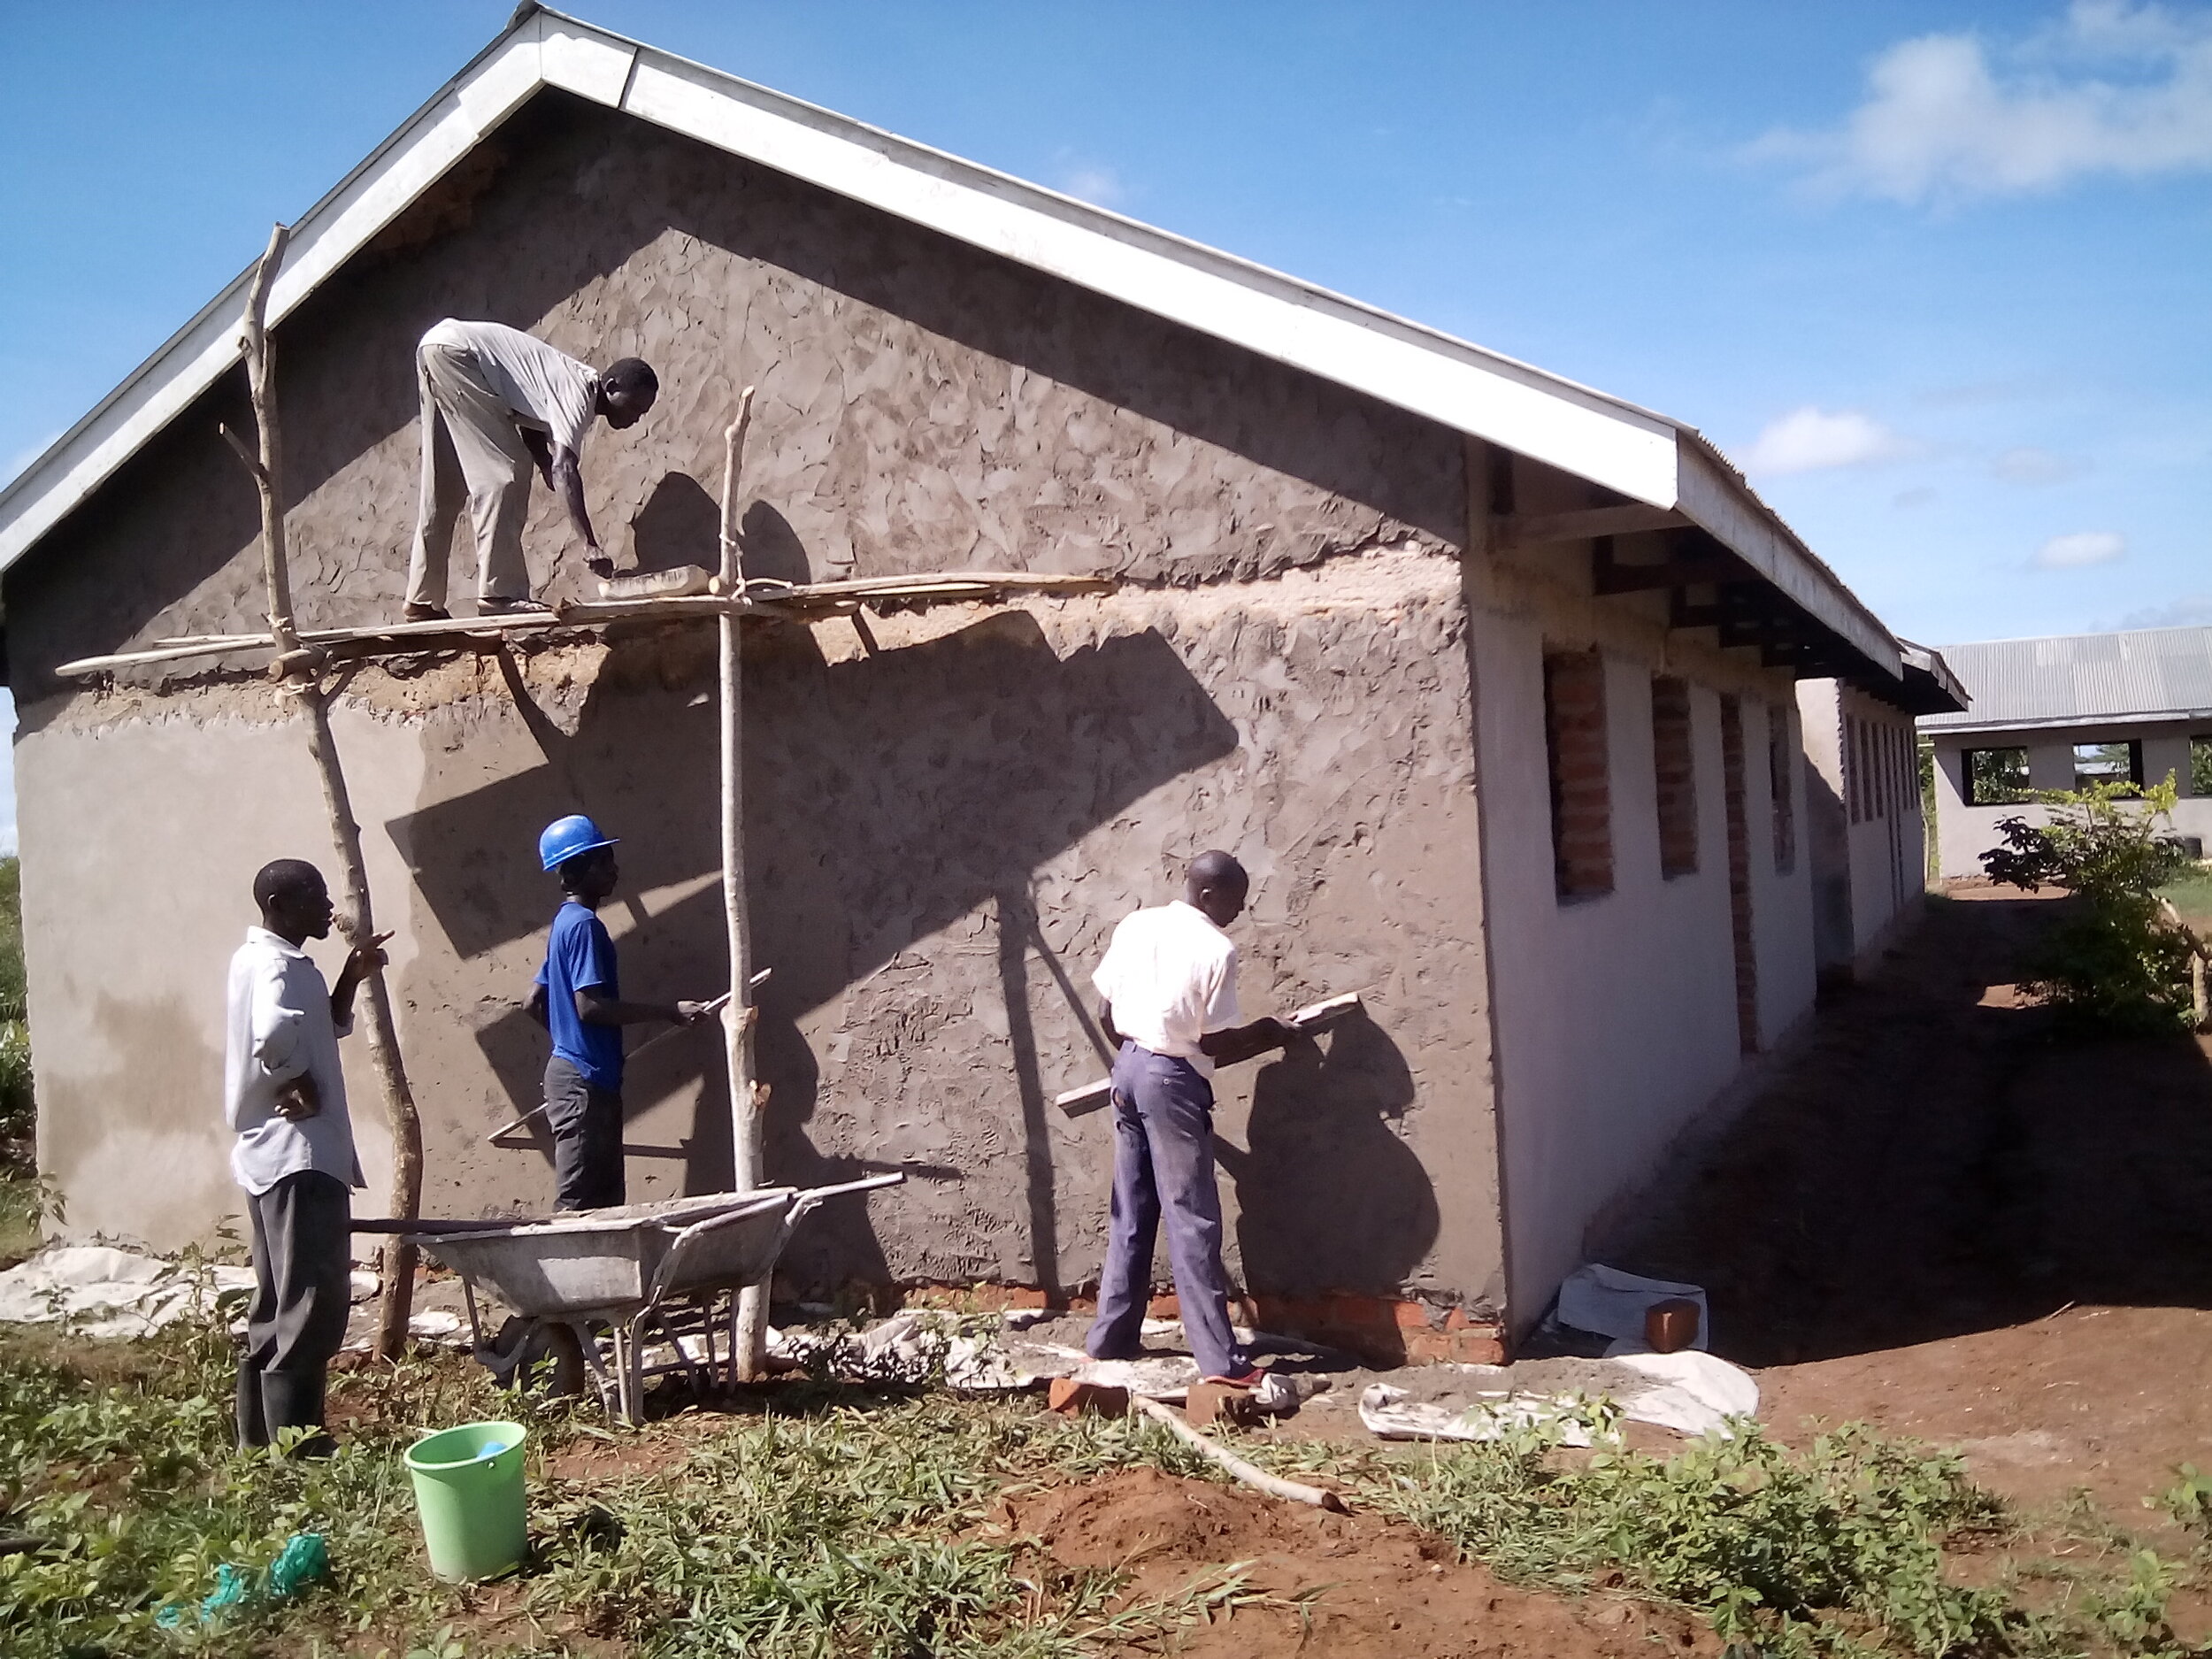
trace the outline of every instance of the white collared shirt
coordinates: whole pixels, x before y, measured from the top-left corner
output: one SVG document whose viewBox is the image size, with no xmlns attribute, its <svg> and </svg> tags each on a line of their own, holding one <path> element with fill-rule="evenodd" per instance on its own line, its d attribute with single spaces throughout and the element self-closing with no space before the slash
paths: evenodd
<svg viewBox="0 0 2212 1659">
<path fill-rule="evenodd" d="M 1209 1075 L 1214 1066 L 1199 1048 L 1200 1036 L 1233 1027 L 1240 1023 L 1236 983 L 1237 948 L 1224 931 L 1187 902 L 1177 900 L 1163 906 L 1138 910 L 1118 924 L 1092 983 L 1110 1005 L 1114 1025 L 1124 1036 L 1153 1053 L 1185 1058 Z"/>
<path fill-rule="evenodd" d="M 229 971 L 225 1121 L 238 1135 L 231 1156 L 234 1176 L 245 1191 L 258 1196 L 288 1176 L 310 1170 L 331 1174 L 356 1188 L 365 1186 L 355 1148 L 337 1041 L 345 1030 L 332 1020 L 327 983 L 306 951 L 256 926 L 232 959 Z M 296 1122 L 277 1116 L 273 1107 L 281 1085 L 304 1073 L 313 1075 L 321 1107 L 316 1115 Z"/>
</svg>

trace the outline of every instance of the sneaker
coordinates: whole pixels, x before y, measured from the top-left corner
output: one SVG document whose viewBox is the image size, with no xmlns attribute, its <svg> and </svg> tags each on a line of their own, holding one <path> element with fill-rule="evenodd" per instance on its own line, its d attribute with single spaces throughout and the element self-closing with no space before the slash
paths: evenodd
<svg viewBox="0 0 2212 1659">
<path fill-rule="evenodd" d="M 403 608 L 403 619 L 410 622 L 450 620 L 450 612 L 442 606 L 426 603 L 410 602 Z"/>
<path fill-rule="evenodd" d="M 481 617 L 550 614 L 553 608 L 545 603 L 526 596 L 514 598 L 496 597 L 480 597 L 477 604 L 477 616 Z"/>
</svg>

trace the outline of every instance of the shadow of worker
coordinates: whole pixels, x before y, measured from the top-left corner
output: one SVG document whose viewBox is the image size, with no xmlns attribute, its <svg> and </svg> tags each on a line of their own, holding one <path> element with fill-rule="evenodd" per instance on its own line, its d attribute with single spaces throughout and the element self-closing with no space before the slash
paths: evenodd
<svg viewBox="0 0 2212 1659">
<path fill-rule="evenodd" d="M 1395 1292 L 1425 1257 L 1440 1229 L 1432 1183 L 1414 1152 L 1391 1127 L 1415 1099 L 1409 1068 L 1395 1042 L 1363 1010 L 1356 1010 L 1309 1043 L 1295 1044 L 1263 1069 L 1256 1079 L 1244 1150 L 1217 1142 L 1219 1162 L 1237 1185 L 1239 1245 L 1245 1287 L 1250 1294 L 1309 1294 L 1324 1291 L 1386 1294 Z"/>
</svg>

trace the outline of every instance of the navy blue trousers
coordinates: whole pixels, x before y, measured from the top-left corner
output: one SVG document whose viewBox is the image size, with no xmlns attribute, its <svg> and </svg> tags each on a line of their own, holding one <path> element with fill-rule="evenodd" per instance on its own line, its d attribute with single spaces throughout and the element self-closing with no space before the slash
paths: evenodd
<svg viewBox="0 0 2212 1659">
<path fill-rule="evenodd" d="M 1100 1284 L 1097 1317 L 1087 1341 L 1087 1352 L 1098 1358 L 1133 1358 L 1141 1349 L 1141 1329 L 1150 1292 L 1151 1269 L 1158 1224 L 1165 1217 L 1171 1263 L 1184 1329 L 1202 1376 L 1232 1376 L 1248 1369 L 1249 1360 L 1234 1344 L 1226 1311 L 1226 1283 L 1221 1252 L 1223 1229 L 1213 1152 L 1213 1092 L 1210 1080 L 1186 1059 L 1155 1053 L 1125 1041 L 1111 1071 L 1116 1148 L 1109 1247 Z"/>
</svg>

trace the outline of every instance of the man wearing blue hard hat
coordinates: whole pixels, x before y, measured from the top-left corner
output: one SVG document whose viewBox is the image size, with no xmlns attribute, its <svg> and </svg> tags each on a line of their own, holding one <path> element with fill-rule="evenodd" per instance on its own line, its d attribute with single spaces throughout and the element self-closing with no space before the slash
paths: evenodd
<svg viewBox="0 0 2212 1659">
<path fill-rule="evenodd" d="M 707 1005 L 688 1000 L 670 1004 L 624 1002 L 620 996 L 615 946 L 595 910 L 614 891 L 620 875 L 612 850 L 617 842 L 587 817 L 576 813 L 554 821 L 540 836 L 539 851 L 544 871 L 557 873 L 566 897 L 552 925 L 545 962 L 537 976 L 529 1010 L 550 1033 L 554 1047 L 545 1073 L 546 1112 L 554 1137 L 558 1210 L 568 1210 L 620 1205 L 625 1197 L 622 1102 L 623 1025 L 659 1021 L 695 1025 L 708 1016 Z"/>
</svg>

